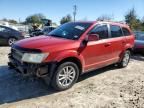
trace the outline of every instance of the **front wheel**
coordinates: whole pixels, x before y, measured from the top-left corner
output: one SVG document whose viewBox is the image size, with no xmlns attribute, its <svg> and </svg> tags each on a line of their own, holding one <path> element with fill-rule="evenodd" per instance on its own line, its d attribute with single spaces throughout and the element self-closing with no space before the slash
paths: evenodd
<svg viewBox="0 0 144 108">
<path fill-rule="evenodd" d="M 127 67 L 128 64 L 130 60 L 131 53 L 128 49 L 127 52 L 126 50 L 122 58 L 122 59 L 118 64 L 119 67 L 122 68 Z"/>
<path fill-rule="evenodd" d="M 75 63 L 71 62 L 66 62 L 60 65 L 59 66 L 57 69 L 57 70 L 54 75 L 52 79 L 51 84 L 56 90 L 61 90 L 59 91 L 65 90 L 73 86 L 77 80 L 79 75 L 79 69 L 77 65 Z"/>
</svg>

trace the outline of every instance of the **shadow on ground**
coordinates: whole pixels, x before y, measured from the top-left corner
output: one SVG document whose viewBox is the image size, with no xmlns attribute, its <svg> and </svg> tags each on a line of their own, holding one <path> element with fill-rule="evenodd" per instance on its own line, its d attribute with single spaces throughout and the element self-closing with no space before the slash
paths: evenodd
<svg viewBox="0 0 144 108">
<path fill-rule="evenodd" d="M 0 104 L 16 102 L 22 100 L 34 98 L 47 95 L 52 95 L 52 94 L 57 92 L 52 89 L 52 88 L 47 86 L 41 79 L 36 79 L 29 77 L 31 78 L 25 77 L 23 77 L 17 73 L 12 70 L 9 70 L 7 66 L 0 66 Z M 107 72 L 108 70 L 115 69 L 115 67 L 113 66 L 108 66 L 108 67 L 101 69 L 82 75 L 79 80 L 78 83 L 83 80 L 85 80 L 85 79 L 101 73 Z"/>
<path fill-rule="evenodd" d="M 46 86 L 43 82 L 42 80 L 38 79 L 22 77 L 22 76 L 12 70 L 9 70 L 7 66 L 0 66 L 0 104 L 9 103 L 19 101 L 25 99 L 33 98 L 45 95 L 48 95 L 54 93 L 54 91 Z"/>
<path fill-rule="evenodd" d="M 136 53 L 138 54 L 134 54 L 132 57 L 133 60 L 142 61 L 144 61 L 144 54 Z"/>
<path fill-rule="evenodd" d="M 0 66 L 0 104 L 16 102 L 22 100 L 34 98 L 47 95 L 52 95 L 52 94 L 57 92 L 52 89 L 52 88 L 47 86 L 41 79 L 37 79 L 30 77 L 23 77 L 19 74 L 12 70 L 10 70 L 9 71 L 8 66 Z M 80 77 L 78 83 L 86 79 L 94 76 L 108 71 L 111 70 L 117 69 L 117 67 L 115 67 L 112 65 L 95 71 L 90 72 L 85 74 Z M 132 58 L 132 60 L 144 61 L 144 56 L 137 55 L 133 55 Z"/>
</svg>

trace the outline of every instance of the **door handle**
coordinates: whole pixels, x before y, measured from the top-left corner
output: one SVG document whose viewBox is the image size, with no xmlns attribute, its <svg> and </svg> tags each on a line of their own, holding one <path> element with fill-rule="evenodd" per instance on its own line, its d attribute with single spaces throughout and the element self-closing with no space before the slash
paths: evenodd
<svg viewBox="0 0 144 108">
<path fill-rule="evenodd" d="M 112 44 L 110 43 L 106 43 L 105 46 L 106 47 L 110 46 Z"/>
</svg>

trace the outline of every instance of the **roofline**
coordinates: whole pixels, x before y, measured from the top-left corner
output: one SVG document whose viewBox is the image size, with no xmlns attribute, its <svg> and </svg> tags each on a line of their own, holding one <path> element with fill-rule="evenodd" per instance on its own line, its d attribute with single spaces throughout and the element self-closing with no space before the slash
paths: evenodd
<svg viewBox="0 0 144 108">
<path fill-rule="evenodd" d="M 104 24 L 102 23 L 110 24 L 114 24 L 122 26 L 129 27 L 129 25 L 125 22 L 123 22 L 119 21 L 121 22 L 115 21 L 97 21 L 97 23 L 101 23 Z"/>
<path fill-rule="evenodd" d="M 120 21 L 77 21 L 75 22 L 79 22 L 92 23 L 110 23 L 123 24 L 127 25 L 126 22 Z"/>
<path fill-rule="evenodd" d="M 121 26 L 130 28 L 128 24 L 125 23 L 127 22 L 118 21 L 120 22 L 116 21 L 75 21 L 78 23 L 86 23 L 99 24 L 113 24 Z"/>
</svg>

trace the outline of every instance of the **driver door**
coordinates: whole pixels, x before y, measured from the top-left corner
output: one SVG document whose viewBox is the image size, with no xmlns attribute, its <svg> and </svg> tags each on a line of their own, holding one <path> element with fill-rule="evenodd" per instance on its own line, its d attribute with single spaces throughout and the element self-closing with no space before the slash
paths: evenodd
<svg viewBox="0 0 144 108">
<path fill-rule="evenodd" d="M 95 41 L 89 41 L 87 44 L 87 45 L 82 53 L 82 54 L 85 59 L 85 71 L 93 70 L 98 68 L 103 67 L 110 64 L 111 62 L 112 52 L 111 43 L 109 39 L 108 27 L 107 24 L 102 24 L 104 25 L 98 25 L 93 28 L 89 33 L 94 34 L 95 34 L 99 35 L 99 40 Z"/>
</svg>

